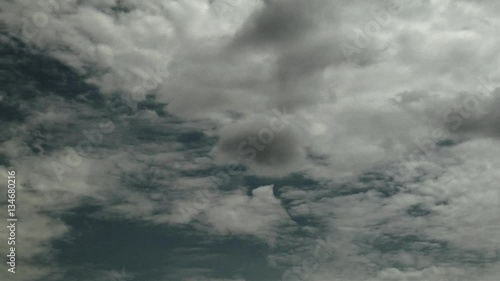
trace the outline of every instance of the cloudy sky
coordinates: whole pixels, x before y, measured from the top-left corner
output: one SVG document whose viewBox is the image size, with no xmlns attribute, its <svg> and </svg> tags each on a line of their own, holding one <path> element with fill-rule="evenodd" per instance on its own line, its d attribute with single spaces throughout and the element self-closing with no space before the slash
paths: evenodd
<svg viewBox="0 0 500 281">
<path fill-rule="evenodd" d="M 0 6 L 0 179 L 6 187 L 8 170 L 16 170 L 18 227 L 16 274 L 8 273 L 5 261 L 0 268 L 0 279 L 18 281 L 353 281 L 498 281 L 500 276 L 500 55 L 500 3 L 493 0 L 154 0 L 150 1 L 112 0 L 2 0 Z M 0 251 L 6 261 L 8 229 L 0 227 Z M 7 193 L 2 191 L 0 206 L 4 219 L 7 214 Z"/>
</svg>

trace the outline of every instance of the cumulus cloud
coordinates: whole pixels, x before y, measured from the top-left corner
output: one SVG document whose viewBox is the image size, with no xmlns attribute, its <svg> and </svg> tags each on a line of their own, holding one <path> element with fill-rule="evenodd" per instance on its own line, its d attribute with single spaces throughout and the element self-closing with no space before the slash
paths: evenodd
<svg viewBox="0 0 500 281">
<path fill-rule="evenodd" d="M 309 280 L 443 280 L 447 278 L 489 280 L 498 275 L 498 224 L 499 136 L 498 21 L 495 1 L 323 1 L 200 1 L 50 1 L 42 3 L 27 1 L 5 2 L 0 10 L 2 62 L 12 71 L 0 73 L 4 93 L 0 96 L 0 164 L 4 181 L 6 168 L 15 167 L 21 176 L 19 186 L 23 204 L 22 214 L 27 231 L 20 233 L 28 269 L 21 280 L 65 275 L 55 268 L 35 263 L 40 254 L 48 252 L 47 263 L 58 259 L 51 251 L 52 241 L 64 239 L 71 229 L 67 221 L 58 215 L 90 203 L 99 210 L 86 215 L 109 221 L 123 220 L 144 223 L 152 227 L 177 228 L 207 235 L 207 244 L 226 239 L 249 239 L 267 242 L 269 247 L 259 253 L 267 259 L 268 275 L 253 275 L 238 268 L 224 274 L 217 270 L 189 275 L 196 280 L 275 280 L 285 266 L 301 266 L 315 240 L 332 233 L 331 257 L 315 264 L 316 270 L 306 272 Z"/>
<path fill-rule="evenodd" d="M 273 194 L 273 186 L 264 186 L 253 190 L 250 197 L 240 193 L 224 196 L 218 199 L 214 206 L 207 209 L 202 220 L 212 226 L 215 231 L 220 233 L 252 235 L 263 238 L 269 241 L 273 241 L 277 227 L 281 225 L 285 225 L 290 223 L 288 216 L 278 200 Z"/>
</svg>

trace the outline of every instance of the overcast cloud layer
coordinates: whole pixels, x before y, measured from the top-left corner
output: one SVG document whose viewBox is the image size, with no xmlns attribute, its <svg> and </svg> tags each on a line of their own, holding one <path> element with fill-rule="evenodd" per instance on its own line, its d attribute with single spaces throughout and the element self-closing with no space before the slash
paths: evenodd
<svg viewBox="0 0 500 281">
<path fill-rule="evenodd" d="M 382 1 L 312 0 L 251 0 L 57 1 L 4 0 L 0 5 L 0 125 L 0 180 L 7 183 L 7 170 L 16 169 L 19 220 L 16 275 L 8 272 L 4 261 L 0 273 L 1 280 L 196 281 L 363 281 L 471 281 L 497 281 L 500 277 L 500 53 L 500 4 L 495 1 L 451 0 Z M 2 192 L 0 207 L 7 214 L 7 196 Z M 7 242 L 0 240 L 0 253 L 7 253 Z M 0 227 L 0 236 L 8 237 L 7 228 Z"/>
</svg>

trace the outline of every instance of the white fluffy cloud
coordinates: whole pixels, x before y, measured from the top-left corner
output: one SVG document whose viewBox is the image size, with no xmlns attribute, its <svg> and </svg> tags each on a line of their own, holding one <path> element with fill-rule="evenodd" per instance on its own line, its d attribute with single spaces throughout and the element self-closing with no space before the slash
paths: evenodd
<svg viewBox="0 0 500 281">
<path fill-rule="evenodd" d="M 213 206 L 209 207 L 205 212 L 203 221 L 211 226 L 216 232 L 224 234 L 247 235 L 253 235 L 272 242 L 275 238 L 279 226 L 290 224 L 291 222 L 285 210 L 278 199 L 273 194 L 273 186 L 264 186 L 253 190 L 251 196 L 239 193 L 220 197 L 215 201 Z"/>
</svg>

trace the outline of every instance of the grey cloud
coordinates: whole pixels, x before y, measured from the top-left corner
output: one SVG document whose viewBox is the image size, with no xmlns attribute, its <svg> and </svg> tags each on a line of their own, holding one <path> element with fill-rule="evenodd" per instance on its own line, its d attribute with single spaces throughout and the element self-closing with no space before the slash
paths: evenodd
<svg viewBox="0 0 500 281">
<path fill-rule="evenodd" d="M 468 137 L 487 137 L 500 138 L 500 116 L 499 112 L 500 106 L 500 88 L 497 88 L 495 91 L 487 95 L 481 94 L 467 93 L 457 99 L 453 104 L 458 104 L 459 109 L 455 109 L 450 113 L 446 115 L 447 117 L 445 124 L 446 127 L 451 133 Z"/>
<path fill-rule="evenodd" d="M 168 227 L 172 225 L 205 234 L 203 239 L 214 240 L 231 233 L 241 239 L 277 237 L 278 247 L 272 249 L 275 260 L 269 261 L 280 271 L 283 265 L 301 262 L 313 240 L 327 232 L 334 233 L 335 254 L 310 275 L 311 281 L 343 279 L 353 280 L 438 279 L 446 275 L 470 277 L 458 268 L 488 268 L 495 277 L 496 258 L 491 252 L 498 240 L 498 200 L 499 91 L 478 103 L 479 111 L 451 112 L 443 119 L 445 111 L 466 100 L 478 83 L 476 79 L 498 68 L 498 26 L 493 17 L 480 22 L 466 21 L 468 10 L 486 16 L 496 11 L 485 11 L 493 2 L 419 1 L 420 7 L 409 6 L 393 17 L 350 58 L 345 57 L 340 47 L 342 43 L 355 44 L 356 30 L 363 30 L 385 11 L 388 1 L 378 1 L 368 8 L 359 1 L 330 1 L 268 0 L 254 6 L 243 0 L 231 12 L 216 15 L 208 1 L 58 1 L 59 8 L 48 10 L 31 1 L 6 2 L 0 13 L 9 33 L 7 43 L 13 33 L 22 38 L 23 21 L 33 22 L 33 14 L 45 11 L 49 20 L 46 25 L 36 27 L 36 37 L 22 41 L 35 48 L 26 52 L 20 44 L 17 55 L 1 60 L 9 71 L 0 73 L 7 87 L 0 106 L 2 124 L 6 124 L 0 150 L 0 162 L 16 166 L 29 183 L 21 182 L 23 211 L 30 230 L 40 227 L 42 236 L 24 236 L 25 245 L 42 252 L 67 232 L 67 225 L 52 218 L 37 222 L 43 212 L 62 213 L 86 204 L 84 198 L 91 198 L 102 208 L 101 219 L 111 221 L 118 219 Z M 48 163 L 67 158 L 64 146 L 75 146 L 82 138 L 81 129 L 91 130 L 103 118 L 126 120 L 94 148 L 96 153 L 66 174 L 60 185 Z M 440 153 L 419 158 L 421 176 L 392 175 L 392 167 L 406 165 L 400 157 L 415 147 L 420 137 L 429 137 L 428 130 L 447 129 L 453 139 L 436 148 Z M 231 191 L 213 187 L 211 176 L 220 172 L 233 159 L 248 167 L 231 184 Z M 285 107 L 298 117 L 279 132 L 270 127 L 271 109 Z M 129 101 L 136 88 L 148 86 L 146 95 L 117 111 L 108 110 L 113 99 Z M 227 271 L 207 279 L 275 280 L 251 276 L 239 268 L 230 268 L 244 276 L 231 276 Z M 195 200 L 201 190 L 211 193 L 206 209 L 199 209 Z M 273 195 L 283 184 L 295 186 L 293 194 Z M 299 225 L 299 229 L 284 227 L 280 222 L 288 219 L 288 212 Z M 261 180 L 278 187 L 257 190 L 250 192 Z M 452 245 L 425 252 L 427 244 Z M 334 93 L 337 100 L 324 100 L 323 92 Z M 179 262 L 175 273 L 190 270 Z M 272 129 L 272 140 L 259 139 L 270 132 L 263 129 Z M 364 176 L 376 170 L 375 181 Z M 348 60 L 361 67 L 351 69 Z M 259 257 L 265 260 L 269 252 L 262 252 Z M 20 67 L 9 70 L 17 62 Z M 299 171 L 300 177 L 289 175 Z M 232 250 L 239 251 L 240 242 Z"/>
<path fill-rule="evenodd" d="M 289 1 L 277 0 L 265 1 L 266 5 L 252 17 L 248 21 L 235 39 L 235 46 L 251 46 L 260 47 L 285 45 L 293 41 L 303 38 L 314 26 L 314 18 L 307 12 L 310 7 L 310 3 L 296 0 Z"/>
<path fill-rule="evenodd" d="M 262 122 L 251 122 L 253 123 L 242 125 L 243 124 L 230 126 L 223 131 L 217 148 L 223 153 L 229 155 L 230 159 L 239 161 L 243 164 L 248 165 L 267 166 L 276 168 L 281 167 L 285 167 L 292 164 L 300 159 L 303 155 L 301 144 L 297 135 L 289 128 L 285 128 L 282 132 L 272 132 L 272 140 L 268 143 L 262 142 L 259 133 L 264 129 L 271 131 L 269 124 Z M 263 136 L 267 138 L 268 134 Z"/>
<path fill-rule="evenodd" d="M 345 59 L 338 48 L 330 42 L 324 39 L 313 42 L 305 42 L 283 52 L 281 56 L 277 60 L 276 71 L 276 75 L 279 80 L 285 82 L 291 82 L 302 77 L 311 75 L 326 68 L 328 66 L 335 62 L 340 64 Z M 338 40 L 332 36 L 333 41 Z"/>
</svg>

